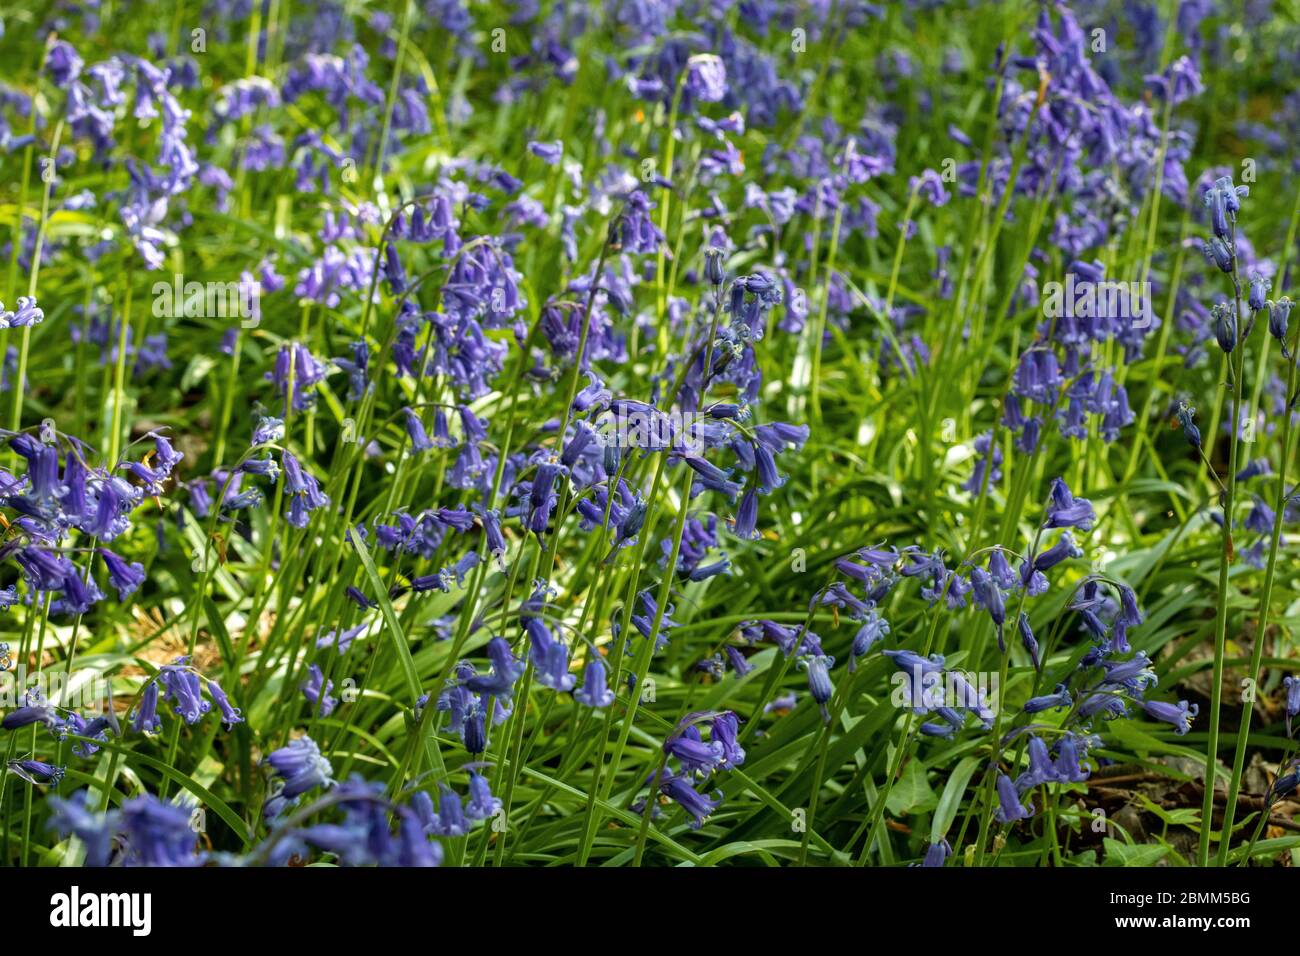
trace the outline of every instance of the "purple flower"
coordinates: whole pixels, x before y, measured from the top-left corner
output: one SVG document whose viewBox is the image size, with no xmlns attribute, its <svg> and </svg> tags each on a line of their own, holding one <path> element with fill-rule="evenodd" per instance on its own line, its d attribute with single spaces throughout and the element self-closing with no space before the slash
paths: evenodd
<svg viewBox="0 0 1300 956">
<path fill-rule="evenodd" d="M 265 758 L 276 777 L 284 783 L 279 795 L 291 799 L 318 787 L 328 787 L 333 784 L 332 769 L 327 759 L 323 757 L 316 743 L 309 737 L 304 736 L 293 740 L 284 747 L 274 751 Z"/>
<path fill-rule="evenodd" d="M 159 696 L 159 686 L 157 680 L 150 680 L 142 692 L 135 714 L 132 719 L 132 726 L 137 732 L 146 733 L 156 732 L 161 729 L 161 721 L 157 714 L 157 707 Z"/>
<path fill-rule="evenodd" d="M 1269 316 L 1268 322 L 1270 334 L 1282 344 L 1284 358 L 1290 358 L 1287 341 L 1289 314 L 1293 306 L 1292 300 L 1284 295 L 1280 300 L 1268 302 Z"/>
<path fill-rule="evenodd" d="M 471 771 L 469 775 L 469 801 L 465 807 L 466 816 L 472 820 L 481 820 L 490 818 L 496 815 L 502 808 L 502 801 L 492 795 L 487 779 L 479 773 Z"/>
<path fill-rule="evenodd" d="M 1062 479 L 1058 477 L 1051 482 L 1050 503 L 1047 509 L 1044 528 L 1078 528 L 1084 531 L 1090 531 L 1095 521 L 1095 513 L 1091 502 L 1086 499 L 1074 497 Z"/>
<path fill-rule="evenodd" d="M 329 504 L 330 498 L 322 492 L 316 479 L 308 472 L 304 470 L 294 456 L 285 449 L 281 458 L 284 471 L 284 489 L 286 494 L 290 496 L 289 510 L 286 517 L 291 525 L 298 528 L 305 528 L 311 512 Z"/>
<path fill-rule="evenodd" d="M 455 792 L 445 785 L 440 785 L 440 794 L 437 818 L 429 824 L 429 831 L 442 837 L 457 837 L 466 835 L 470 829 L 470 822 L 465 816 L 461 799 Z"/>
<path fill-rule="evenodd" d="M 826 706 L 833 694 L 834 690 L 828 671 L 834 664 L 834 658 L 821 654 L 809 654 L 800 661 L 801 668 L 806 669 L 809 692 L 821 709 L 824 718 L 828 722 L 830 718 Z"/>
<path fill-rule="evenodd" d="M 1230 177 L 1225 176 L 1217 179 L 1204 193 L 1204 204 L 1210 210 L 1212 227 L 1215 238 L 1226 242 L 1231 240 L 1233 227 L 1236 221 L 1236 214 L 1240 209 L 1240 199 L 1249 194 L 1249 187 L 1244 185 L 1235 187 Z"/>
<path fill-rule="evenodd" d="M 1060 684 L 1052 694 L 1031 698 L 1024 706 L 1024 712 L 1032 714 L 1051 709 L 1067 709 L 1073 704 L 1068 690 L 1064 684 Z"/>
<path fill-rule="evenodd" d="M 1192 722 L 1198 711 L 1198 706 L 1184 700 L 1174 704 L 1165 702 L 1146 700 L 1142 705 L 1147 715 L 1154 719 L 1168 723 L 1174 726 L 1176 735 L 1182 736 L 1190 730 Z"/>
<path fill-rule="evenodd" d="M 534 141 L 530 141 L 527 146 L 529 151 L 540 158 L 548 165 L 554 166 L 560 162 L 563 156 L 563 143 L 557 140 L 549 143 Z"/>
<path fill-rule="evenodd" d="M 109 550 L 100 548 L 98 552 L 103 559 L 108 569 L 110 583 L 117 589 L 120 601 L 125 601 L 127 597 L 135 591 L 145 579 L 143 565 L 139 562 L 133 562 L 129 564 L 124 560 Z"/>
<path fill-rule="evenodd" d="M 1198 427 L 1194 424 L 1195 409 L 1184 402 L 1178 405 L 1177 416 L 1183 430 L 1184 436 L 1190 445 L 1197 448 L 1202 447 L 1202 437 Z"/>
<path fill-rule="evenodd" d="M 687 60 L 685 83 L 685 91 L 694 100 L 705 102 L 720 102 L 727 94 L 727 76 L 725 64 L 721 57 L 711 54 L 696 54 Z"/>
<path fill-rule="evenodd" d="M 1034 811 L 1032 805 L 1026 806 L 1022 802 L 1015 783 L 1005 774 L 999 773 L 996 787 L 999 800 L 999 807 L 995 812 L 995 817 L 998 822 L 1006 824 L 1031 817 Z"/>
<path fill-rule="evenodd" d="M 699 829 L 705 820 L 721 802 L 720 796 L 715 800 L 696 791 L 688 779 L 665 770 L 658 780 L 659 789 L 666 795 L 689 813 L 693 818 L 692 829 Z"/>
<path fill-rule="evenodd" d="M 333 712 L 337 704 L 337 699 L 329 695 L 334 685 L 332 680 L 326 682 L 323 672 L 319 666 L 312 663 L 309 667 L 309 678 L 299 685 L 304 696 L 311 704 L 316 705 L 316 713 L 322 717 L 327 717 Z"/>
<path fill-rule="evenodd" d="M 584 705 L 594 708 L 603 708 L 612 704 L 616 696 L 607 686 L 605 664 L 599 655 L 594 655 L 585 667 L 582 687 L 574 691 L 574 698 Z"/>
<path fill-rule="evenodd" d="M 745 759 L 745 752 L 738 742 L 738 731 L 739 719 L 733 711 L 724 711 L 713 719 L 711 727 L 711 740 L 721 747 L 722 757 L 720 765 L 723 769 L 730 769 L 743 763 Z"/>
</svg>

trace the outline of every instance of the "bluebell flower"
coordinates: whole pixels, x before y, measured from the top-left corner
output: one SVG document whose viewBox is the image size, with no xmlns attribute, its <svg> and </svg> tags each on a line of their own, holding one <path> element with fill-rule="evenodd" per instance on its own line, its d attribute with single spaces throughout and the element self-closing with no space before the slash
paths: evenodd
<svg viewBox="0 0 1300 956">
<path fill-rule="evenodd" d="M 732 669 L 736 676 L 742 678 L 753 670 L 753 665 L 749 664 L 747 659 L 740 649 L 732 645 L 725 645 L 724 652 Z"/>
<path fill-rule="evenodd" d="M 279 418 L 260 416 L 254 428 L 250 441 L 251 446 L 281 442 L 284 436 L 284 421 Z"/>
<path fill-rule="evenodd" d="M 1106 681 L 1111 684 L 1121 685 L 1133 691 L 1140 692 L 1157 683 L 1157 677 L 1145 652 L 1139 651 L 1134 657 L 1126 661 L 1103 660 L 1100 665 L 1106 670 Z"/>
<path fill-rule="evenodd" d="M 123 601 L 138 588 L 145 579 L 143 565 L 139 562 L 133 562 L 129 564 L 124 560 L 109 550 L 101 548 L 97 550 L 108 568 L 110 584 L 118 591 L 119 600 Z"/>
<path fill-rule="evenodd" d="M 63 779 L 65 772 L 64 767 L 33 759 L 19 759 L 8 762 L 8 770 L 29 783 L 39 785 L 57 783 Z"/>
<path fill-rule="evenodd" d="M 993 434 L 990 429 L 975 438 L 974 447 L 977 457 L 971 476 L 962 486 L 969 494 L 976 495 L 983 493 L 986 487 L 995 487 L 1002 477 L 1001 467 L 1003 455 L 1001 447 L 993 442 Z"/>
<path fill-rule="evenodd" d="M 1236 474 L 1236 481 L 1243 482 L 1260 475 L 1265 475 L 1271 473 L 1271 464 L 1267 458 L 1256 458 L 1251 461 Z"/>
<path fill-rule="evenodd" d="M 725 280 L 725 272 L 723 266 L 723 261 L 725 254 L 723 250 L 711 247 L 705 250 L 705 278 L 716 288 L 721 287 Z"/>
<path fill-rule="evenodd" d="M 1292 734 L 1292 720 L 1300 711 L 1300 679 L 1290 676 L 1283 678 L 1283 685 L 1285 689 L 1285 711 L 1288 738 Z"/>
<path fill-rule="evenodd" d="M 332 680 L 326 682 L 322 669 L 316 664 L 310 664 L 308 674 L 309 678 L 298 686 L 304 696 L 311 704 L 316 705 L 315 712 L 322 717 L 327 717 L 333 712 L 337 704 L 337 699 L 329 695 L 334 685 Z"/>
<path fill-rule="evenodd" d="M 1234 308 L 1224 303 L 1217 303 L 1211 309 L 1211 318 L 1213 322 L 1216 340 L 1220 348 L 1226 353 L 1231 353 L 1236 346 L 1238 335 L 1237 315 Z"/>
<path fill-rule="evenodd" d="M 613 227 L 617 248 L 628 253 L 655 253 L 665 237 L 651 220 L 649 214 L 654 205 L 642 191 L 636 190 L 628 195 L 622 211 Z"/>
<path fill-rule="evenodd" d="M 474 678 L 474 666 L 469 661 L 460 661 L 456 666 L 452 677 L 443 691 L 439 694 L 436 705 L 437 711 L 449 713 L 449 725 L 459 732 L 475 702 L 474 693 L 465 685 Z"/>
<path fill-rule="evenodd" d="M 1068 690 L 1064 684 L 1059 684 L 1053 693 L 1032 698 L 1027 701 L 1023 708 L 1025 713 L 1033 714 L 1050 709 L 1067 709 L 1073 704 Z"/>
<path fill-rule="evenodd" d="M 584 705 L 595 708 L 603 708 L 609 706 L 615 699 L 614 693 L 607 688 L 606 670 L 603 660 L 599 655 L 595 655 L 586 663 L 582 687 L 574 691 L 574 698 Z"/>
<path fill-rule="evenodd" d="M 969 573 L 975 604 L 987 611 L 997 630 L 1000 649 L 1006 650 L 1003 642 L 1002 633 L 1005 620 L 1005 602 L 1002 590 L 984 568 L 974 567 Z"/>
<path fill-rule="evenodd" d="M 1019 582 L 1015 574 L 1012 570 L 1003 551 L 999 547 L 991 552 L 988 563 L 988 571 L 994 582 L 1005 591 L 1012 591 L 1019 587 Z"/>
<path fill-rule="evenodd" d="M 731 524 L 731 530 L 738 537 L 744 539 L 754 539 L 757 535 L 756 529 L 757 519 L 757 488 L 752 486 L 747 488 L 741 496 L 734 520 Z"/>
<path fill-rule="evenodd" d="M 1290 358 L 1287 341 L 1289 316 L 1293 303 L 1289 297 L 1283 296 L 1279 300 L 1268 303 L 1269 315 L 1268 323 L 1270 334 L 1281 343 L 1284 357 Z"/>
<path fill-rule="evenodd" d="M 704 102 L 719 102 L 726 96 L 727 88 L 726 68 L 722 58 L 713 54 L 697 54 L 690 57 L 686 64 L 685 92 L 693 100 Z"/>
<path fill-rule="evenodd" d="M 687 464 L 696 474 L 699 484 L 705 488 L 718 491 L 725 495 L 728 499 L 734 501 L 736 496 L 742 491 L 742 487 L 739 483 L 730 480 L 731 471 L 722 469 L 702 457 L 690 456 L 685 459 Z"/>
<path fill-rule="evenodd" d="M 971 586 L 963 575 L 949 571 L 943 592 L 946 604 L 949 610 L 957 610 L 966 607 L 965 595 L 971 591 Z M 927 596 L 923 589 L 922 596 Z"/>
<path fill-rule="evenodd" d="M 274 751 L 265 758 L 277 778 L 284 782 L 280 793 L 284 798 L 292 799 L 318 787 L 328 787 L 334 784 L 332 767 L 311 737 L 303 736 L 289 742 L 286 746 Z"/>
<path fill-rule="evenodd" d="M 513 691 L 514 684 L 526 669 L 526 665 L 513 655 L 509 643 L 500 637 L 493 637 L 487 644 L 487 654 L 492 664 L 492 675 L 475 675 L 464 680 L 464 686 L 472 692 L 491 695 L 508 701 Z"/>
<path fill-rule="evenodd" d="M 329 504 L 330 498 L 322 492 L 315 477 L 302 468 L 296 457 L 284 449 L 281 454 L 284 471 L 284 491 L 290 498 L 290 506 L 286 517 L 289 524 L 300 529 L 306 527 L 310 513 Z"/>
<path fill-rule="evenodd" d="M 648 640 L 654 632 L 654 624 L 656 617 L 660 617 L 658 633 L 655 642 L 655 653 L 662 650 L 669 644 L 669 631 L 679 625 L 672 617 L 675 608 L 671 604 L 665 605 L 662 616 L 660 616 L 658 602 L 652 591 L 646 588 L 637 595 L 642 607 L 642 613 L 630 615 L 631 621 L 641 635 Z"/>
<path fill-rule="evenodd" d="M 1255 496 L 1253 505 L 1244 522 L 1246 528 L 1260 534 L 1267 534 L 1272 532 L 1276 513 L 1260 498 Z"/>
<path fill-rule="evenodd" d="M 273 369 L 265 377 L 273 382 L 277 396 L 289 398 L 294 411 L 305 411 L 313 405 L 315 400 L 314 387 L 325 378 L 327 370 L 305 347 L 297 343 L 283 345 L 277 354 Z M 292 380 L 292 396 L 288 392 Z"/>
<path fill-rule="evenodd" d="M 263 495 L 260 489 L 256 487 L 251 488 L 229 496 L 222 500 L 221 509 L 223 513 L 231 513 L 256 507 L 263 501 Z"/>
<path fill-rule="evenodd" d="M 227 695 L 216 681 L 208 680 L 207 685 L 208 694 L 212 702 L 216 704 L 221 715 L 221 721 L 228 730 L 236 723 L 243 722 L 240 710 L 232 705 Z"/>
<path fill-rule="evenodd" d="M 345 590 L 347 597 L 364 610 L 378 608 L 378 603 L 370 599 L 359 589 L 354 586 L 349 585 Z"/>
<path fill-rule="evenodd" d="M 1083 764 L 1080 752 L 1079 739 L 1073 734 L 1067 733 L 1061 737 L 1056 746 L 1057 753 L 1056 768 L 1059 778 L 1064 782 L 1070 782 L 1079 783 L 1087 780 L 1090 775 L 1090 770 Z"/>
<path fill-rule="evenodd" d="M 870 652 L 871 648 L 886 637 L 890 632 L 889 622 L 872 610 L 866 617 L 855 635 L 851 646 L 850 659 L 848 667 L 850 673 L 854 673 L 856 669 L 856 661 Z"/>
<path fill-rule="evenodd" d="M 599 410 L 608 408 L 612 399 L 612 394 L 601 379 L 594 371 L 587 369 L 585 373 L 588 379 L 588 384 L 574 395 L 573 410 L 579 412 L 585 412 L 594 408 Z"/>
<path fill-rule="evenodd" d="M 1263 311 L 1267 305 L 1267 294 L 1272 286 L 1269 279 L 1258 271 L 1253 271 L 1249 277 L 1248 306 L 1254 312 Z"/>
<path fill-rule="evenodd" d="M 433 443 L 430 439 L 419 416 L 409 407 L 403 409 L 406 431 L 413 451 L 418 453 L 434 447 Z"/>
<path fill-rule="evenodd" d="M 465 815 L 460 797 L 446 785 L 439 785 L 440 795 L 438 805 L 438 817 L 429 825 L 430 832 L 443 837 L 458 837 L 466 835 L 470 829 L 470 822 Z"/>
<path fill-rule="evenodd" d="M 1217 179 L 1204 193 L 1204 204 L 1210 210 L 1212 227 L 1215 237 L 1228 242 L 1232 236 L 1232 227 L 1236 221 L 1236 214 L 1240 209 L 1240 199 L 1249 194 L 1249 186 L 1234 186 L 1230 177 L 1225 176 Z"/>
<path fill-rule="evenodd" d="M 1095 514 L 1091 501 L 1081 498 L 1075 498 L 1061 478 L 1055 478 L 1051 484 L 1050 503 L 1046 512 L 1044 528 L 1078 528 L 1084 531 L 1089 531 L 1095 521 Z"/>
<path fill-rule="evenodd" d="M 67 89 L 81 74 L 84 62 L 70 43 L 60 40 L 50 46 L 45 58 L 45 68 L 57 87 Z"/>
<path fill-rule="evenodd" d="M 720 746 L 722 758 L 720 764 L 723 769 L 731 769 L 744 763 L 745 753 L 738 740 L 739 719 L 733 711 L 725 711 L 714 717 L 711 726 L 711 740 Z"/>
<path fill-rule="evenodd" d="M 1003 773 L 999 773 L 996 786 L 999 802 L 999 807 L 995 812 L 995 819 L 1000 823 L 1006 824 L 1031 817 L 1034 811 L 1032 804 L 1026 805 L 1022 802 L 1014 782 Z"/>
<path fill-rule="evenodd" d="M 1058 362 L 1055 353 L 1046 348 L 1034 348 L 1024 352 L 1018 365 L 1013 386 L 1016 394 L 1046 406 L 1054 405 L 1059 387 L 1063 384 Z"/>
<path fill-rule="evenodd" d="M 538 618 L 529 618 L 524 624 L 530 638 L 530 657 L 537 673 L 537 681 L 543 685 L 559 692 L 569 692 L 576 683 L 576 676 L 569 672 L 568 650 L 564 642 L 553 639 L 544 624 Z"/>
<path fill-rule="evenodd" d="M 159 696 L 159 686 L 157 680 L 150 680 L 143 690 L 132 723 L 133 728 L 138 732 L 146 733 L 157 732 L 161 727 L 161 721 L 157 714 L 157 707 Z"/>
<path fill-rule="evenodd" d="M 63 722 L 53 704 L 36 690 L 26 692 L 23 706 L 10 710 L 0 722 L 0 729 L 13 730 L 39 723 L 52 731 L 56 731 L 62 726 Z"/>
<path fill-rule="evenodd" d="M 188 658 L 177 658 L 173 665 L 165 665 L 160 669 L 157 680 L 166 696 L 173 704 L 175 713 L 190 725 L 195 724 L 212 706 L 202 695 L 199 677 L 189 665 Z"/>
<path fill-rule="evenodd" d="M 1031 627 L 1027 613 L 1021 610 L 1018 618 L 1017 625 L 1024 647 L 1034 665 L 1035 669 L 1041 671 L 1041 662 L 1039 654 L 1039 646 Z"/>
<path fill-rule="evenodd" d="M 268 455 L 262 458 L 251 458 L 243 462 L 240 466 L 240 470 L 247 474 L 265 478 L 273 482 L 278 479 L 280 471 L 279 466 L 275 459 Z"/>
<path fill-rule="evenodd" d="M 90 867 L 104 867 L 110 863 L 117 813 L 100 813 L 98 807 L 98 800 L 88 789 L 75 792 L 66 799 L 52 794 L 46 799 L 51 812 L 46 822 L 46 828 L 64 837 L 76 836 L 85 848 L 84 865 Z"/>
<path fill-rule="evenodd" d="M 528 528 L 539 536 L 545 534 L 549 526 L 550 516 L 557 503 L 558 497 L 555 487 L 556 479 L 567 473 L 565 468 L 557 463 L 543 461 L 538 464 L 529 494 L 530 510 L 528 520 Z"/>
<path fill-rule="evenodd" d="M 806 670 L 810 694 L 820 707 L 824 720 L 829 721 L 830 717 L 826 705 L 833 695 L 834 690 L 828 671 L 834 664 L 834 658 L 821 654 L 808 654 L 800 660 L 800 667 Z"/>
<path fill-rule="evenodd" d="M 1183 430 L 1184 436 L 1190 445 L 1197 448 L 1202 448 L 1202 437 L 1199 429 L 1194 422 L 1195 409 L 1184 402 L 1179 405 L 1177 416 Z"/>
<path fill-rule="evenodd" d="M 721 802 L 721 798 L 711 798 L 696 791 L 687 777 L 677 775 L 665 770 L 658 780 L 659 789 L 666 795 L 689 813 L 693 817 L 692 828 L 699 829 L 705 820 Z"/>
<path fill-rule="evenodd" d="M 1221 238 L 1214 236 L 1203 242 L 1202 251 L 1206 259 L 1225 274 L 1232 272 L 1235 259 L 1234 253 Z"/>
<path fill-rule="evenodd" d="M 872 605 L 856 597 L 843 582 L 833 582 L 815 596 L 810 606 L 831 606 L 845 610 L 852 620 L 864 620 L 872 610 Z M 970 589 L 961 581 L 962 586 L 949 590 L 949 607 L 953 606 L 953 595 L 964 607 L 964 594 Z"/>
<path fill-rule="evenodd" d="M 932 169 L 925 169 L 919 177 L 912 177 L 909 181 L 909 190 L 936 207 L 942 207 L 949 201 L 950 195 L 944 187 L 942 178 L 939 173 Z"/>
<path fill-rule="evenodd" d="M 204 861 L 204 855 L 196 852 L 196 834 L 190 824 L 190 811 L 186 808 L 162 802 L 148 793 L 123 801 L 119 816 L 124 845 L 128 848 L 126 862 L 130 865 L 157 867 L 200 866 Z"/>
<path fill-rule="evenodd" d="M 928 847 L 921 866 L 931 868 L 943 867 L 947 859 L 952 854 L 952 850 L 947 840 L 942 840 L 937 843 L 931 843 Z"/>
<path fill-rule="evenodd" d="M 482 820 L 492 818 L 502 807 L 502 801 L 492 795 L 487 779 L 479 773 L 471 771 L 469 775 L 469 801 L 465 808 L 466 816 L 472 820 Z"/>
<path fill-rule="evenodd" d="M 563 144 L 559 139 L 552 142 L 531 141 L 526 145 L 529 151 L 540 158 L 548 165 L 554 166 L 559 163 L 563 156 Z"/>
<path fill-rule="evenodd" d="M 482 754 L 486 749 L 488 743 L 487 722 L 487 714 L 482 702 L 476 700 L 471 703 L 460 728 L 462 740 L 467 751 L 472 755 Z"/>
<path fill-rule="evenodd" d="M 721 742 L 717 741 L 704 742 L 698 728 L 692 724 L 669 736 L 663 744 L 663 752 L 677 759 L 686 775 L 706 776 L 722 764 L 723 758 L 723 748 Z"/>
<path fill-rule="evenodd" d="M 1159 701 L 1145 700 L 1142 705 L 1147 715 L 1157 720 L 1169 723 L 1174 726 L 1176 735 L 1182 736 L 1190 730 L 1192 722 L 1198 711 L 1198 706 L 1184 700 L 1174 704 Z"/>
<path fill-rule="evenodd" d="M 1030 734 L 1027 745 L 1029 768 L 1016 779 L 1016 787 L 1021 794 L 1037 786 L 1059 781 L 1061 779 L 1057 768 L 1050 756 L 1046 745 L 1041 738 Z"/>
<path fill-rule="evenodd" d="M 1118 689 L 1104 685 L 1101 688 L 1085 697 L 1081 697 L 1077 709 L 1077 714 L 1081 720 L 1088 720 L 1095 716 L 1100 716 L 1106 720 L 1126 716 L 1128 712 L 1127 704 L 1124 698 L 1118 693 Z"/>
<path fill-rule="evenodd" d="M 1288 797 L 1295 793 L 1300 786 L 1300 769 L 1293 769 L 1289 772 L 1278 776 L 1270 788 L 1270 799 L 1276 800 Z"/>
<path fill-rule="evenodd" d="M 1082 552 L 1075 544 L 1068 531 L 1061 534 L 1056 543 L 1041 553 L 1034 559 L 1033 568 L 1038 572 L 1049 570 L 1065 560 L 1082 556 Z"/>
</svg>

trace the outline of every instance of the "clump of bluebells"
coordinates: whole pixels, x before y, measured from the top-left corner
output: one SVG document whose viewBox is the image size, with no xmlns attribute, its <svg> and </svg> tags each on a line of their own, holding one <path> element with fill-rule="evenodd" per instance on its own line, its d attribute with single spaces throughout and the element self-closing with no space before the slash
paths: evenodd
<svg viewBox="0 0 1300 956">
<path fill-rule="evenodd" d="M 1290 27 L 1247 11 L 1251 72 L 1227 55 L 1241 40 L 1202 4 L 1184 2 L 1167 23 L 1156 10 L 1042 3 L 1018 33 L 949 3 L 887 10 L 873 4 L 424 4 L 418 17 L 393 6 L 216 4 L 211 57 L 169 51 L 128 3 L 46 11 L 0 25 L 15 77 L 0 85 L 0 162 L 14 219 L 0 246 L 10 266 L 0 325 L 0 619 L 6 621 L 0 800 L 6 862 L 29 863 L 44 839 L 68 860 L 95 866 L 422 866 L 551 861 L 560 837 L 569 863 L 698 863 L 706 857 L 982 865 L 1002 850 L 1064 864 L 1053 820 L 1123 740 L 1115 720 L 1167 737 L 1208 730 L 1207 776 L 1230 750 L 1218 738 L 1229 617 L 1259 599 L 1249 678 L 1281 695 L 1288 738 L 1300 703 L 1294 678 L 1264 680 L 1262 650 L 1284 654 L 1273 587 L 1300 510 L 1288 449 L 1299 390 L 1285 254 L 1271 263 L 1250 239 L 1295 232 L 1269 216 L 1297 105 L 1260 85 Z M 1264 164 L 1220 169 L 1199 119 L 1243 115 L 1234 97 L 1279 114 L 1269 128 L 1232 127 Z M 913 833 L 926 791 L 974 757 L 960 831 Z M 1210 712 L 1167 674 L 1214 620 Z M 224 801 L 249 831 L 194 830 L 196 783 Z M 929 17 L 968 32 L 960 45 L 896 43 Z M 1294 793 L 1300 773 L 1290 752 L 1280 757 L 1268 804 Z M 1229 847 L 1252 714 L 1248 709 L 1229 787 Z M 768 828 L 785 805 L 807 809 L 802 840 Z M 1092 27 L 1123 15 L 1133 39 L 1106 51 Z M 510 55 L 486 57 L 475 40 L 507 22 Z M 978 92 L 987 109 L 956 111 L 940 89 Z M 109 681 L 90 703 L 58 675 Z M 1220 554 L 1212 598 L 1202 567 Z M 937 141 L 951 160 L 918 160 Z"/>
</svg>

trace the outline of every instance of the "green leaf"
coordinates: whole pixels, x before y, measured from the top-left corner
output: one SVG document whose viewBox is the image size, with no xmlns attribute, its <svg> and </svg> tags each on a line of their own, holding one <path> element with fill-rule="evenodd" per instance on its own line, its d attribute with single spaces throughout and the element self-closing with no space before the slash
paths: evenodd
<svg viewBox="0 0 1300 956">
<path fill-rule="evenodd" d="M 926 811 L 935 808 L 937 799 L 926 778 L 924 765 L 920 761 L 914 760 L 907 764 L 902 776 L 892 789 L 886 802 L 887 809 L 896 816 L 906 814 Z"/>
<path fill-rule="evenodd" d="M 959 809 L 961 801 L 969 782 L 979 762 L 976 757 L 968 757 L 959 762 L 951 774 L 940 798 L 932 822 L 930 843 L 938 843 L 943 840 Z"/>
<path fill-rule="evenodd" d="M 360 535 L 352 534 L 348 536 L 356 550 L 364 570 L 375 592 L 387 630 L 392 639 L 398 660 L 410 695 L 409 706 L 414 706 L 416 701 L 421 695 L 421 687 L 418 675 L 402 629 L 374 564 Z"/>
<path fill-rule="evenodd" d="M 1170 849 L 1166 846 L 1152 845 L 1128 845 L 1107 836 L 1104 841 L 1104 859 L 1103 866 L 1139 867 L 1152 866 L 1164 857 Z"/>
<path fill-rule="evenodd" d="M 219 818 L 226 822 L 247 847 L 251 841 L 252 834 L 241 817 L 224 802 L 188 775 L 159 760 L 111 741 L 106 741 L 84 737 L 76 734 L 67 734 L 67 739 L 89 742 L 104 750 L 115 751 L 126 757 L 128 761 L 140 763 L 168 777 L 195 795 L 203 805 L 213 810 Z"/>
<path fill-rule="evenodd" d="M 1183 826 L 1194 826 L 1199 825 L 1200 815 L 1200 808 L 1184 808 L 1169 810 L 1162 807 L 1151 800 L 1144 794 L 1138 793 L 1137 798 L 1141 801 L 1145 808 L 1167 824 Z"/>
</svg>

